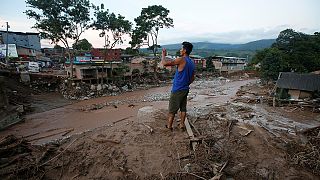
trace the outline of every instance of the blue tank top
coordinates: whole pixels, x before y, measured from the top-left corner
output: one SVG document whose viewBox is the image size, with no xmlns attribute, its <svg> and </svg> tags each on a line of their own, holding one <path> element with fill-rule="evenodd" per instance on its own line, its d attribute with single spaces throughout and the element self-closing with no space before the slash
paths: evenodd
<svg viewBox="0 0 320 180">
<path fill-rule="evenodd" d="M 189 90 L 189 85 L 191 81 L 192 76 L 194 72 L 195 68 L 194 62 L 189 58 L 191 57 L 185 57 L 184 59 L 186 62 L 185 66 L 181 72 L 180 73 L 177 66 L 176 71 L 174 77 L 172 89 L 172 92 L 175 92 L 183 90 Z"/>
</svg>

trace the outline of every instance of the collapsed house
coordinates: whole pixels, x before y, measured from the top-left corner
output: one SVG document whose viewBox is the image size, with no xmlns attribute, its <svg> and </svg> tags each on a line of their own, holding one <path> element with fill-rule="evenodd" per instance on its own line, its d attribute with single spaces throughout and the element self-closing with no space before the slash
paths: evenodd
<svg viewBox="0 0 320 180">
<path fill-rule="evenodd" d="M 302 74 L 290 72 L 280 72 L 278 79 L 276 83 L 276 95 L 277 99 L 281 102 L 287 102 L 291 103 L 296 102 L 300 102 L 300 104 L 304 104 L 303 103 L 311 105 L 314 107 L 319 106 L 320 100 L 320 75 L 314 74 Z"/>
</svg>

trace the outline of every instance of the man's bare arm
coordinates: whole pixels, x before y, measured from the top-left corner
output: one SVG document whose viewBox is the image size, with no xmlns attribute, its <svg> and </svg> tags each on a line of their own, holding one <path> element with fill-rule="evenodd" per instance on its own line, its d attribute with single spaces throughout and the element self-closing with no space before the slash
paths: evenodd
<svg viewBox="0 0 320 180">
<path fill-rule="evenodd" d="M 182 58 L 178 58 L 174 60 L 166 60 L 165 55 L 166 57 L 166 50 L 167 49 L 163 48 L 162 53 L 162 59 L 161 63 L 165 66 L 172 66 L 179 65 L 181 62 Z"/>
<path fill-rule="evenodd" d="M 162 64 L 165 66 L 172 66 L 179 65 L 181 61 L 181 58 L 178 58 L 174 60 L 168 60 L 162 59 Z"/>
</svg>

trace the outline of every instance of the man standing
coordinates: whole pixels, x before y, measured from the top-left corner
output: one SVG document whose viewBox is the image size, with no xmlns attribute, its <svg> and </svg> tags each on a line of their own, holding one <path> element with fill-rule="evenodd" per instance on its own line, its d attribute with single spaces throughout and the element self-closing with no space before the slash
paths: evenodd
<svg viewBox="0 0 320 180">
<path fill-rule="evenodd" d="M 180 108 L 180 117 L 181 119 L 179 127 L 181 129 L 185 129 L 184 120 L 185 122 L 186 114 L 187 96 L 189 92 L 189 86 L 194 80 L 194 73 L 195 67 L 194 63 L 189 56 L 193 48 L 192 44 L 188 42 L 182 42 L 182 47 L 180 50 L 180 55 L 182 56 L 172 61 L 165 59 L 166 54 L 166 50 L 167 49 L 163 48 L 162 53 L 162 64 L 165 66 L 176 66 L 176 71 L 174 77 L 169 103 L 169 107 L 168 124 L 165 126 L 171 130 L 173 130 L 172 126 L 175 115 Z"/>
</svg>

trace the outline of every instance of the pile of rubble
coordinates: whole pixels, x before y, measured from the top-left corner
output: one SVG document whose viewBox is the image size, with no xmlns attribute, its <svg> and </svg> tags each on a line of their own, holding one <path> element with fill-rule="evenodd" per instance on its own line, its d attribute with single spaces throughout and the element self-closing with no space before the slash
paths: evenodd
<svg viewBox="0 0 320 180">
<path fill-rule="evenodd" d="M 287 155 L 290 160 L 291 160 L 292 164 L 303 167 L 310 170 L 311 172 L 315 174 L 320 175 L 320 158 L 319 160 L 320 154 L 320 126 L 318 127 L 312 128 L 304 131 L 300 134 L 304 137 L 303 138 L 302 140 L 293 141 L 287 144 L 287 150 L 288 154 Z"/>
<path fill-rule="evenodd" d="M 97 97 L 104 96 L 114 96 L 122 92 L 132 91 L 133 90 L 133 86 L 131 84 L 127 84 L 123 86 L 120 87 L 116 85 L 112 84 L 99 84 L 97 85 L 85 83 L 86 82 L 69 83 L 68 80 L 64 80 L 66 81 L 60 85 L 60 91 L 62 94 L 66 99 L 79 100 L 84 100 Z"/>
<path fill-rule="evenodd" d="M 115 84 L 112 83 L 108 84 L 91 84 L 83 82 L 73 82 L 71 83 L 67 80 L 65 80 L 64 83 L 61 83 L 59 88 L 61 93 L 66 99 L 77 100 L 85 100 L 98 97 L 105 96 L 115 96 L 119 94 L 124 92 L 128 92 L 136 90 L 147 89 L 154 87 L 158 87 L 160 86 L 167 85 L 165 81 L 159 83 L 153 84 L 146 82 L 143 84 L 138 84 L 134 82 L 130 82 L 126 81 L 121 83 Z"/>
<path fill-rule="evenodd" d="M 32 145 L 24 139 L 18 138 L 12 135 L 10 135 L 0 140 L 0 176 L 6 179 L 11 179 L 15 177 L 19 177 L 23 179 L 33 178 L 36 179 L 41 179 L 43 173 L 41 173 L 44 169 L 40 164 L 45 161 L 50 151 L 45 151 L 46 153 L 41 154 L 43 151 L 43 147 Z"/>
</svg>

